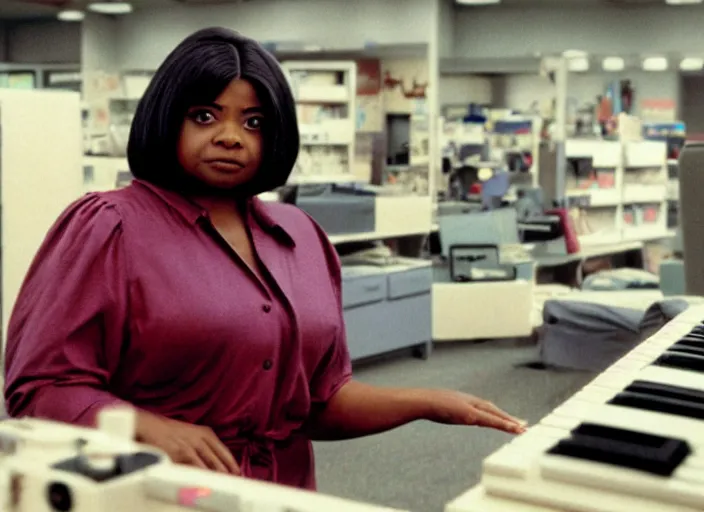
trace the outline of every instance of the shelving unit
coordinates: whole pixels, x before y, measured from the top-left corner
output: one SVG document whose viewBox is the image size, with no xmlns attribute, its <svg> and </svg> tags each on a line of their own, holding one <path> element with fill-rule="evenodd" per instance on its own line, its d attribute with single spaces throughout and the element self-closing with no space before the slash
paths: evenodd
<svg viewBox="0 0 704 512">
<path fill-rule="evenodd" d="M 566 196 L 573 204 L 579 204 L 581 212 L 576 223 L 581 247 L 635 241 L 645 242 L 671 237 L 667 223 L 668 201 L 668 173 L 665 142 L 655 141 L 629 141 L 585 140 L 573 139 L 566 142 L 567 159 L 592 158 L 592 167 L 586 180 L 577 180 L 572 176 L 568 177 Z"/>
<path fill-rule="evenodd" d="M 511 173 L 511 185 L 504 199 L 508 201 L 516 200 L 516 187 L 537 187 L 539 182 L 540 156 L 540 120 L 532 117 L 521 116 L 517 117 L 488 119 L 485 125 L 458 120 L 441 118 L 439 136 L 443 154 L 455 169 L 463 167 L 484 148 L 487 153 L 486 160 L 493 164 L 501 163 L 503 168 Z M 521 157 L 529 152 L 533 163 L 527 171 L 515 171 L 509 164 L 509 156 L 514 155 Z M 471 156 L 465 159 L 465 153 Z"/>
<path fill-rule="evenodd" d="M 301 142 L 301 151 L 289 183 L 324 183 L 357 181 L 354 171 L 356 120 L 356 78 L 357 68 L 355 62 L 341 62 L 290 61 L 281 63 L 288 76 L 296 102 Z"/>
<path fill-rule="evenodd" d="M 506 163 L 510 154 L 522 155 L 529 152 L 532 159 L 532 164 L 529 170 L 518 175 L 523 179 L 512 181 L 519 185 L 538 186 L 540 164 L 539 160 L 540 128 L 540 120 L 536 118 L 521 116 L 523 117 L 495 120 L 488 134 L 489 143 L 493 153 L 498 154 Z"/>
</svg>

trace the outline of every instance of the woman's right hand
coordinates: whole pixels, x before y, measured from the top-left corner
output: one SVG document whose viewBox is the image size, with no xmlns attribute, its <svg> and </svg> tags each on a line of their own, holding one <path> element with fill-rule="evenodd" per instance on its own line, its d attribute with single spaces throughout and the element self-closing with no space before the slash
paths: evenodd
<svg viewBox="0 0 704 512">
<path fill-rule="evenodd" d="M 233 455 L 209 427 L 194 425 L 160 416 L 143 411 L 138 411 L 136 419 L 136 432 L 138 441 L 151 445 L 164 451 L 174 463 L 185 464 L 228 474 L 241 475 L 240 469 Z"/>
</svg>

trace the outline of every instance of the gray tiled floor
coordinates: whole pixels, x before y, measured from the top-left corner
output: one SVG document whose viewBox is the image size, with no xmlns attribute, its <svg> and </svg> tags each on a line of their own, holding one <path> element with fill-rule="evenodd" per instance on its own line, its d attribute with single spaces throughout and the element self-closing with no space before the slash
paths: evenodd
<svg viewBox="0 0 704 512">
<path fill-rule="evenodd" d="M 494 431 L 445 426 L 419 422 L 382 435 L 345 442 L 316 444 L 319 491 L 353 499 L 420 512 L 441 512 L 445 503 L 479 481 L 481 460 L 507 441 L 509 436 Z M 536 359 L 536 348 L 530 345 L 509 341 L 494 341 L 480 344 L 457 343 L 440 345 L 426 362 L 402 356 L 356 369 L 356 376 L 359 380 L 377 385 L 444 387 L 471 393 L 491 400 L 512 414 L 533 422 L 537 421 L 594 377 L 584 373 L 532 370 L 522 365 Z"/>
</svg>

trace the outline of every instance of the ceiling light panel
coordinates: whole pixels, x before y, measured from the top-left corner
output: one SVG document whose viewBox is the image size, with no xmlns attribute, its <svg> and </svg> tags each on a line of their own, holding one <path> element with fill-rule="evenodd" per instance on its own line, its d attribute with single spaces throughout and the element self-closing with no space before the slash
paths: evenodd
<svg viewBox="0 0 704 512">
<path fill-rule="evenodd" d="M 118 1 L 104 1 L 100 2 L 93 2 L 89 4 L 88 9 L 97 13 L 109 15 L 123 15 L 131 13 L 133 9 L 132 5 L 128 2 Z"/>
<path fill-rule="evenodd" d="M 671 5 L 690 5 L 701 4 L 704 0 L 666 0 L 666 4 Z"/>
<path fill-rule="evenodd" d="M 578 58 L 573 58 L 568 60 L 568 67 L 569 71 L 574 72 L 584 72 L 588 71 L 590 66 L 589 59 L 584 57 L 580 57 Z"/>
<path fill-rule="evenodd" d="M 701 71 L 704 67 L 704 59 L 700 58 L 691 57 L 687 57 L 682 60 L 680 64 L 680 69 L 683 71 Z"/>
<path fill-rule="evenodd" d="M 643 60 L 642 66 L 645 71 L 664 71 L 668 69 L 668 62 L 667 58 L 663 57 L 650 57 Z"/>
<path fill-rule="evenodd" d="M 63 10 L 58 13 L 57 18 L 62 21 L 69 22 L 78 22 L 83 21 L 85 17 L 85 12 L 78 10 Z"/>
<path fill-rule="evenodd" d="M 605 71 L 621 71 L 624 69 L 625 65 L 623 58 L 617 57 L 607 57 L 602 61 L 602 66 Z"/>
</svg>

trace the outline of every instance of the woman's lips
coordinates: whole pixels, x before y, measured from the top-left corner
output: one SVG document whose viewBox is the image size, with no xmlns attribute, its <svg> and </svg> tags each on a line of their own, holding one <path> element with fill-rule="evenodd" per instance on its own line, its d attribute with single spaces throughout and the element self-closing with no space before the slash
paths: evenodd
<svg viewBox="0 0 704 512">
<path fill-rule="evenodd" d="M 230 172 L 239 171 L 243 169 L 244 165 L 236 160 L 224 159 L 213 159 L 207 161 L 208 165 L 213 168 L 219 171 Z"/>
</svg>

